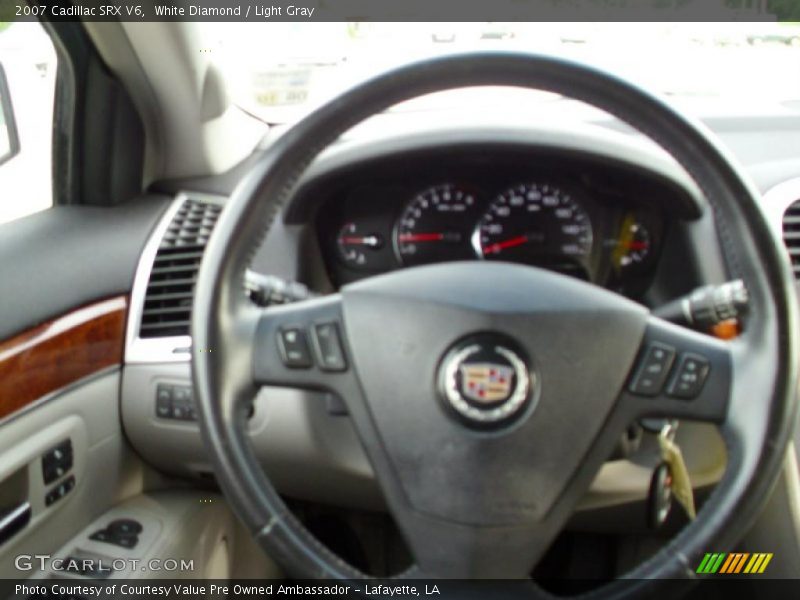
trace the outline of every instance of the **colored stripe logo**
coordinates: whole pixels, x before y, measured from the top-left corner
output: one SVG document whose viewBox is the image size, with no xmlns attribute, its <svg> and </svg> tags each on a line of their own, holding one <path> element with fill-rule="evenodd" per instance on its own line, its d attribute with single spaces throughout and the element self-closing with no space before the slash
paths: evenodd
<svg viewBox="0 0 800 600">
<path fill-rule="evenodd" d="M 706 553 L 696 571 L 699 574 L 762 574 L 766 569 L 773 556 L 773 553 Z"/>
</svg>

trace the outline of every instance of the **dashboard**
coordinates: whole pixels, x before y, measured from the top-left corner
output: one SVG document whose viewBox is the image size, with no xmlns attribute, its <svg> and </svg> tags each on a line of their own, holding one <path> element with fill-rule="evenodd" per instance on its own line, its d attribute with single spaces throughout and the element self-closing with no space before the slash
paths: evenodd
<svg viewBox="0 0 800 600">
<path fill-rule="evenodd" d="M 585 157 L 513 151 L 488 153 L 470 150 L 446 154 L 398 158 L 374 165 L 356 178 L 345 176 L 328 182 L 314 224 L 328 276 L 335 287 L 392 270 L 440 262 L 471 260 L 505 261 L 545 268 L 592 282 L 634 296 L 641 294 L 653 278 L 663 243 L 673 221 L 680 218 L 683 199 L 678 192 L 648 173 L 624 169 L 619 165 L 594 163 Z"/>
<path fill-rule="evenodd" d="M 362 279 L 431 262 L 496 260 L 545 267 L 613 289 L 647 306 L 659 306 L 703 281 L 694 267 L 702 262 L 704 279 L 714 279 L 722 268 L 707 240 L 710 215 L 700 210 L 696 190 L 664 159 L 621 133 L 579 131 L 573 134 L 565 128 L 479 127 L 466 123 L 453 128 L 411 126 L 401 133 L 361 131 L 331 147 L 313 162 L 291 193 L 292 198 L 253 257 L 254 271 L 301 283 L 322 294 Z M 160 261 L 159 250 L 173 229 L 173 219 L 190 218 L 192 210 L 181 212 L 185 202 L 222 205 L 252 165 L 244 164 L 240 170 L 203 180 L 169 182 L 161 190 L 175 197 L 150 235 L 139 261 L 131 295 L 121 395 L 121 417 L 129 440 L 145 459 L 165 472 L 202 480 L 212 477 L 192 407 L 164 417 L 159 411 L 159 390 L 172 389 L 175 396 L 190 383 L 190 336 L 161 331 L 158 337 L 142 337 L 149 286 L 157 262 L 159 279 L 172 271 Z M 285 496 L 382 511 L 384 504 L 369 463 L 340 400 L 320 392 L 275 387 L 259 392 L 248 427 L 257 458 Z M 617 460 L 606 469 L 582 507 L 588 509 L 627 503 L 645 497 L 652 470 L 630 460 Z M 680 431 L 695 483 L 706 486 L 718 478 L 724 450 L 705 426 L 686 423 Z M 649 446 L 635 460 L 657 456 L 658 446 Z M 176 313 L 155 308 L 161 318 Z M 637 492 L 631 495 L 629 481 L 635 481 Z"/>
</svg>

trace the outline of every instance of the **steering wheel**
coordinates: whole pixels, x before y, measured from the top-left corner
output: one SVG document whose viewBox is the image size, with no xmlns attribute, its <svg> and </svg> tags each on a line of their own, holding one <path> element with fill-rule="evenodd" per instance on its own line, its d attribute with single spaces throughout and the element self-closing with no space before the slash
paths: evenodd
<svg viewBox="0 0 800 600">
<path fill-rule="evenodd" d="M 665 417 L 710 422 L 718 425 L 728 451 L 728 469 L 695 520 L 654 556 L 602 591 L 613 596 L 649 592 L 657 583 L 650 578 L 693 578 L 698 555 L 736 543 L 758 514 L 779 472 L 794 420 L 797 353 L 795 294 L 787 259 L 758 207 L 757 194 L 728 156 L 703 129 L 655 97 L 622 80 L 587 66 L 544 56 L 480 53 L 432 59 L 394 70 L 355 87 L 307 116 L 271 145 L 226 203 L 207 248 L 198 277 L 192 323 L 194 348 L 214 351 L 193 353 L 193 374 L 202 432 L 220 484 L 236 513 L 268 554 L 296 577 L 347 579 L 366 577 L 320 544 L 288 510 L 260 466 L 245 436 L 248 410 L 259 386 L 271 385 L 331 391 L 343 399 L 393 515 L 413 555 L 415 566 L 400 577 L 526 578 L 560 530 L 627 425 L 642 417 Z M 254 252 L 287 202 L 301 174 L 319 153 L 353 125 L 400 102 L 431 92 L 480 85 L 527 87 L 561 94 L 603 109 L 653 139 L 680 163 L 702 190 L 730 276 L 743 279 L 752 299 L 748 327 L 738 339 L 726 342 L 660 320 L 642 306 L 595 285 L 533 267 L 483 261 L 451 263 L 407 269 L 363 280 L 325 297 L 267 309 L 255 308 L 243 294 L 243 277 Z M 706 378 L 690 400 L 659 390 L 646 394 L 633 393 L 632 379 L 647 361 L 665 357 L 676 364 L 694 357 Z M 286 367 L 286 347 L 301 335 L 314 345 L 321 359 L 306 368 Z"/>
</svg>

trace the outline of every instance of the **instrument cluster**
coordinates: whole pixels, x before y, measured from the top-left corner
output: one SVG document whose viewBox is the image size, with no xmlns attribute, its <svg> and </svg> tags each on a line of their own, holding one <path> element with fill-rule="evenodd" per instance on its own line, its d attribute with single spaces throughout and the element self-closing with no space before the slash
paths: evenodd
<svg viewBox="0 0 800 600">
<path fill-rule="evenodd" d="M 449 261 L 473 260 L 506 261 L 550 269 L 624 291 L 628 287 L 639 287 L 651 276 L 665 228 L 663 216 L 658 203 L 613 189 L 594 189 L 585 182 L 535 176 L 491 181 L 473 181 L 468 178 L 424 182 L 416 185 L 400 181 L 384 181 L 352 187 L 325 205 L 316 219 L 319 239 L 331 279 L 338 285 L 395 269 Z"/>
</svg>

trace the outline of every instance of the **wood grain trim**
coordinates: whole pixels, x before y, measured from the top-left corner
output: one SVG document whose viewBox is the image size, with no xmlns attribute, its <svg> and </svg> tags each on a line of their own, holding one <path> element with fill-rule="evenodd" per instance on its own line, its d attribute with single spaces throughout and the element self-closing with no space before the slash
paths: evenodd
<svg viewBox="0 0 800 600">
<path fill-rule="evenodd" d="M 122 363 L 127 299 L 121 296 L 91 304 L 37 326 L 0 343 L 0 420 L 44 396 L 105 368 Z"/>
</svg>

